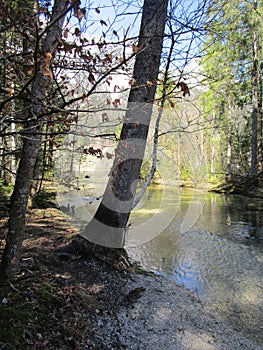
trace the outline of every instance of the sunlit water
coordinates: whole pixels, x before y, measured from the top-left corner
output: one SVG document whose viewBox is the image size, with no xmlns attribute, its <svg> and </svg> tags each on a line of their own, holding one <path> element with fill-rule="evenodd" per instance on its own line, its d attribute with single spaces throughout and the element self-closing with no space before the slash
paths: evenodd
<svg viewBox="0 0 263 350">
<path fill-rule="evenodd" d="M 142 245 L 133 247 L 128 249 L 130 255 L 136 260 L 140 262 L 143 267 L 172 279 L 176 282 L 192 290 L 209 303 L 227 314 L 232 314 L 236 318 L 235 322 L 241 323 L 243 327 L 249 328 L 259 334 L 263 333 L 263 218 L 262 214 L 263 206 L 263 201 L 233 195 L 229 196 L 190 190 L 184 190 L 180 191 L 171 189 L 170 196 L 174 196 L 174 204 L 171 200 L 166 204 L 170 206 L 175 205 L 177 209 L 174 219 L 156 238 Z M 142 220 L 143 208 L 132 215 L 131 221 Z M 161 191 L 157 189 L 152 189 L 157 193 L 161 196 Z M 158 206 L 157 200 L 154 205 Z"/>
<path fill-rule="evenodd" d="M 127 239 L 127 249 L 131 258 L 139 262 L 142 267 L 169 278 L 193 291 L 208 303 L 225 312 L 234 315 L 243 326 L 252 328 L 258 333 L 263 332 L 263 219 L 262 215 L 263 201 L 232 195 L 227 196 L 199 191 L 188 190 L 175 187 L 168 188 L 165 193 L 160 187 L 151 187 L 142 201 L 131 215 Z M 76 198 L 79 203 L 75 209 L 75 216 L 82 218 L 87 217 L 87 211 L 91 218 L 98 205 L 95 201 L 90 205 Z M 79 193 L 79 199 L 83 195 Z"/>
<path fill-rule="evenodd" d="M 174 203 L 170 202 L 166 206 L 176 206 L 177 210 L 174 218 L 168 227 L 154 239 L 145 244 L 129 249 L 131 255 L 142 263 L 146 267 L 170 277 L 189 288 L 205 294 L 206 290 L 217 289 L 221 283 L 232 286 L 245 280 L 251 281 L 255 280 L 257 284 L 262 283 L 263 241 L 263 219 L 262 214 L 263 202 L 254 200 L 239 196 L 227 196 L 196 191 L 183 190 L 174 192 Z M 136 220 L 146 219 L 147 212 L 142 208 L 132 215 L 131 220 L 136 226 Z M 200 203 L 198 214 L 194 213 L 196 220 L 187 226 L 188 219 L 187 214 L 191 219 L 191 207 L 194 203 Z M 159 207 L 156 200 L 156 207 Z M 162 190 L 152 190 L 157 192 Z"/>
</svg>

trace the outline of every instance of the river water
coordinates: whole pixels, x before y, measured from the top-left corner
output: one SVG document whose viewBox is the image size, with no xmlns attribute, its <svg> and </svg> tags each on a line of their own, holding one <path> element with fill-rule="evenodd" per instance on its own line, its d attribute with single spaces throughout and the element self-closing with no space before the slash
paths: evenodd
<svg viewBox="0 0 263 350">
<path fill-rule="evenodd" d="M 130 254 L 137 259 L 146 267 L 158 273 L 164 274 L 187 287 L 200 293 L 210 290 L 223 283 L 232 287 L 243 280 L 247 280 L 248 284 L 260 284 L 263 274 L 263 218 L 262 214 L 263 206 L 263 201 L 258 201 L 239 196 L 229 196 L 190 190 L 170 191 L 170 197 L 174 197 L 174 204 L 171 199 L 164 204 L 168 213 L 171 206 L 176 207 L 172 221 L 157 237 L 136 247 L 136 239 L 133 243 L 134 247 L 129 248 Z M 148 199 L 149 203 L 145 204 L 131 215 L 131 225 L 137 226 L 141 220 L 147 224 L 147 216 L 149 221 L 152 216 L 158 217 L 158 212 L 154 211 L 160 206 L 160 199 L 163 194 L 162 189 L 151 189 L 155 194 Z M 195 220 L 190 221 L 193 215 Z"/>
<path fill-rule="evenodd" d="M 263 215 L 263 201 L 234 195 L 223 195 L 201 191 L 185 189 L 178 187 L 167 187 L 163 189 L 157 186 L 151 186 L 131 216 L 127 237 L 127 250 L 132 259 L 140 263 L 142 267 L 169 278 L 191 290 L 212 306 L 235 318 L 235 322 L 239 322 L 259 334 L 263 333 Z M 99 203 L 97 201 L 87 204 L 71 197 L 76 202 L 75 211 L 75 216 L 83 220 L 87 217 L 87 212 L 92 217 Z M 78 198 L 82 198 L 82 194 L 78 192 Z"/>
<path fill-rule="evenodd" d="M 133 244 L 128 249 L 130 256 L 145 268 L 169 278 L 193 291 L 209 303 L 224 312 L 232 315 L 245 325 L 256 332 L 263 332 L 263 215 L 263 201 L 239 196 L 217 194 L 191 190 L 171 188 L 165 201 L 166 211 L 172 213 L 171 207 L 176 208 L 171 221 L 167 219 L 164 226 L 168 225 L 154 239 L 136 246 L 136 239 L 132 240 Z M 150 221 L 151 216 L 158 216 L 151 208 L 156 210 L 160 205 L 161 200 L 165 195 L 161 189 L 152 188 L 145 204 L 131 215 L 131 227 L 137 223 Z M 144 236 L 144 229 L 140 234 Z"/>
</svg>

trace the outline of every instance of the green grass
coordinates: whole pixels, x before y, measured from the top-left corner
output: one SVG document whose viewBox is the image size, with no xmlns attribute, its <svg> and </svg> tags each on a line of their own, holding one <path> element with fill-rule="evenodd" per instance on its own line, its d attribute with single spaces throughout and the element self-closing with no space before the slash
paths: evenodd
<svg viewBox="0 0 263 350">
<path fill-rule="evenodd" d="M 25 302 L 25 305 L 19 309 L 14 306 L 6 304 L 7 305 L 0 305 L 0 345 L 0 349 L 15 349 L 20 342 L 21 338 L 25 336 L 27 325 L 30 318 L 32 319 L 32 313 L 33 311 L 31 305 Z"/>
</svg>

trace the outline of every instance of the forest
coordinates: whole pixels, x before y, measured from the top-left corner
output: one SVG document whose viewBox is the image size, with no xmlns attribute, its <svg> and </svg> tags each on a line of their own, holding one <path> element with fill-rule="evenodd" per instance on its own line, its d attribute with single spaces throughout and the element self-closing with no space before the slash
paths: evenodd
<svg viewBox="0 0 263 350">
<path fill-rule="evenodd" d="M 229 227 L 237 214 L 233 208 L 242 204 L 227 197 L 239 195 L 256 198 L 256 205 L 252 212 L 253 200 L 238 212 L 247 211 L 252 227 L 248 234 L 240 229 L 238 241 L 256 247 L 255 259 L 262 259 L 262 221 L 261 217 L 263 165 L 262 68 L 263 3 L 258 0 L 186 0 L 103 0 L 99 1 L 79 0 L 3 0 L 0 10 L 0 133 L 0 299 L 0 349 L 156 349 L 161 346 L 168 349 L 240 349 L 234 332 L 224 348 L 225 339 L 211 340 L 203 324 L 191 332 L 180 326 L 172 330 L 177 334 L 172 343 L 152 342 L 141 334 L 132 348 L 132 335 L 126 330 L 125 337 L 116 331 L 117 324 L 126 324 L 116 310 L 126 306 L 132 318 L 131 308 L 148 292 L 145 283 L 151 285 L 149 274 L 133 261 L 135 247 L 147 242 L 167 231 L 183 208 L 175 198 L 195 198 L 197 192 L 202 194 L 196 204 L 190 204 L 180 220 L 180 235 L 190 232 L 204 211 L 208 217 L 213 216 L 215 201 L 227 207 Z M 246 325 L 234 318 L 235 311 L 227 317 L 243 336 L 244 349 L 260 349 L 259 319 Z M 260 310 L 258 302 L 263 286 L 259 279 L 261 270 L 256 270 L 255 304 L 248 302 L 251 314 L 254 307 Z M 192 298 L 186 287 L 183 298 L 186 304 Z M 205 320 L 212 322 L 211 305 Z M 135 273 L 133 284 L 129 284 L 127 276 Z M 167 289 L 158 281 L 159 286 L 168 299 Z M 206 337 L 194 338 L 201 328 Z M 198 314 L 192 301 L 189 312 Z M 204 207 L 208 201 L 211 205 L 211 213 Z M 211 192 L 223 197 L 209 197 Z M 111 315 L 114 331 L 109 326 Z M 145 303 L 155 296 L 149 294 Z M 167 258 L 160 257 L 165 266 Z M 171 250 L 165 243 L 163 249 Z"/>
</svg>

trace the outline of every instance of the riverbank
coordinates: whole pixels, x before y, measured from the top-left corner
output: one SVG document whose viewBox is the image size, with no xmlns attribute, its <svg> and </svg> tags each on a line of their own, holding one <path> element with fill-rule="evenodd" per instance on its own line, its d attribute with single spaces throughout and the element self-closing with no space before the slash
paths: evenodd
<svg viewBox="0 0 263 350">
<path fill-rule="evenodd" d="M 119 271 L 93 258 L 85 259 L 77 254 L 63 253 L 58 249 L 67 245 L 76 234 L 72 220 L 56 209 L 49 208 L 44 210 L 32 210 L 28 217 L 27 238 L 24 243 L 24 250 L 20 272 L 2 300 L 0 316 L 0 344 L 3 349 L 66 349 L 98 349 L 102 350 L 135 349 L 197 350 L 235 350 L 239 349 L 256 350 L 263 349 L 261 345 L 263 341 L 262 332 L 254 332 L 243 323 L 239 322 L 238 315 L 231 314 L 231 310 L 220 312 L 186 289 L 164 278 L 147 273 L 137 273 L 133 271 Z M 5 218 L 1 218 L 1 225 L 5 224 Z M 5 234 L 3 229 L 1 235 Z"/>
<path fill-rule="evenodd" d="M 237 176 L 232 178 L 231 181 L 223 181 L 215 186 L 211 186 L 210 191 L 217 193 L 234 194 L 241 195 L 253 198 L 262 199 L 263 201 L 263 183 L 262 174 L 256 178 L 243 177 L 239 177 Z"/>
</svg>

